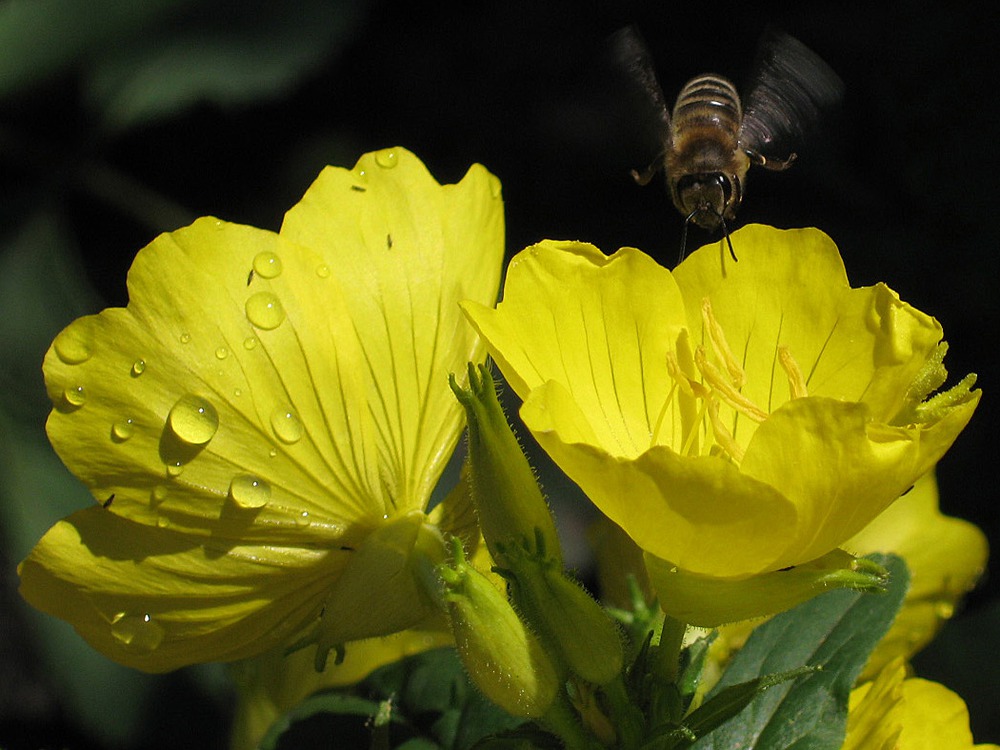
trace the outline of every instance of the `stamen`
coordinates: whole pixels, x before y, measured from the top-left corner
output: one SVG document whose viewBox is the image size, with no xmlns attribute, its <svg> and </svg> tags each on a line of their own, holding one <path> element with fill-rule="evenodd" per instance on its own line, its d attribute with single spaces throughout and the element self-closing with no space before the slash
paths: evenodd
<svg viewBox="0 0 1000 750">
<path fill-rule="evenodd" d="M 808 396 L 808 392 L 806 382 L 801 370 L 787 347 L 781 344 L 778 348 L 778 358 L 780 363 L 786 374 L 792 399 L 802 398 Z"/>
<path fill-rule="evenodd" d="M 702 301 L 702 315 L 704 327 L 712 344 L 713 352 L 724 364 L 729 375 L 733 388 L 738 390 L 746 384 L 747 378 L 745 371 L 737 361 L 729 347 L 723 330 L 714 315 L 710 299 L 706 297 Z"/>
<path fill-rule="evenodd" d="M 711 399 L 707 402 L 708 406 L 708 413 L 713 429 L 715 443 L 717 444 L 738 463 L 743 461 L 744 454 L 744 450 L 736 441 L 732 435 L 723 424 L 719 416 L 719 405 L 716 399 Z"/>
<path fill-rule="evenodd" d="M 730 384 L 718 369 L 708 361 L 703 347 L 698 347 L 695 351 L 694 356 L 695 362 L 704 379 L 721 398 L 735 410 L 759 423 L 767 420 L 768 414 L 734 388 Z"/>
</svg>

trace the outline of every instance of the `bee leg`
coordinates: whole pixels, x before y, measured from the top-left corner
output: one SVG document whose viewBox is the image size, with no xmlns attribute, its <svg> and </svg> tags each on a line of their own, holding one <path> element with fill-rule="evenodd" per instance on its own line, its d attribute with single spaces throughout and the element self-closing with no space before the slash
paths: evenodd
<svg viewBox="0 0 1000 750">
<path fill-rule="evenodd" d="M 720 215 L 719 218 L 723 233 L 727 243 L 730 254 L 734 262 L 738 262 L 738 259 L 736 255 L 730 238 L 730 234 L 726 223 L 724 217 Z"/>
<path fill-rule="evenodd" d="M 773 171 L 782 171 L 790 167 L 797 158 L 797 154 L 793 152 L 785 159 L 768 158 L 756 151 L 748 149 L 746 152 L 752 163 Z"/>
<path fill-rule="evenodd" d="M 630 170 L 630 174 L 637 184 L 641 186 L 647 185 L 662 167 L 663 154 L 661 152 L 641 173 L 634 169 Z"/>
</svg>

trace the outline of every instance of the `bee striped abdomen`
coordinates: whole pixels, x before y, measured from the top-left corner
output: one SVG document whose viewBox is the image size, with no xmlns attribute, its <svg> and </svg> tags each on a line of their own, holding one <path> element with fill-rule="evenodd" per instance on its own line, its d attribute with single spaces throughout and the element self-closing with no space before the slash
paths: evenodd
<svg viewBox="0 0 1000 750">
<path fill-rule="evenodd" d="M 713 74 L 704 74 L 694 78 L 687 83 L 679 94 L 674 107 L 672 121 L 674 135 L 706 127 L 717 128 L 736 139 L 742 120 L 742 110 L 739 95 L 733 84 L 726 78 Z"/>
</svg>

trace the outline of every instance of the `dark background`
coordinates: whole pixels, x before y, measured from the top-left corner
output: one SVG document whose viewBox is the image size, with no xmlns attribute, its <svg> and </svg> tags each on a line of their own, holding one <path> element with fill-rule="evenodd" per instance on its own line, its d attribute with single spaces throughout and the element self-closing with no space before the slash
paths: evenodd
<svg viewBox="0 0 1000 750">
<path fill-rule="evenodd" d="M 56 331 L 78 315 L 125 303 L 125 275 L 135 252 L 157 234 L 205 214 L 273 229 L 325 163 L 349 166 L 365 151 L 400 144 L 416 152 L 440 181 L 454 182 L 476 160 L 503 180 L 510 254 L 541 238 L 586 239 L 608 251 L 631 244 L 672 265 L 682 226 L 660 182 L 639 189 L 627 173 L 650 159 L 606 74 L 603 45 L 607 35 L 628 22 L 638 25 L 650 46 L 668 100 L 691 75 L 712 70 L 741 81 L 748 73 L 757 38 L 767 23 L 785 29 L 820 54 L 847 83 L 844 104 L 787 174 L 753 172 L 739 221 L 822 228 L 838 243 L 854 286 L 885 281 L 907 301 L 941 320 L 951 347 L 946 361 L 954 381 L 976 371 L 985 394 L 977 415 L 939 468 L 942 508 L 981 526 L 995 546 L 1000 540 L 996 474 L 999 455 L 988 431 L 997 423 L 998 237 L 996 211 L 1000 170 L 995 23 L 990 3 L 911 2 L 691 3 L 439 3 L 429 6 L 382 2 L 247 2 L 22 0 L 0 4 L 0 254 L 1 502 L 0 747 L 224 747 L 229 700 L 222 674 L 210 667 L 152 679 L 101 662 L 67 628 L 33 612 L 17 597 L 14 567 L 51 523 L 90 499 L 53 458 L 41 430 L 48 409 L 40 374 L 41 357 Z M 1000 742 L 996 681 L 1000 623 L 1000 565 L 994 559 L 982 584 L 938 642 L 916 662 L 918 671 L 959 691 L 970 705 L 976 740 Z"/>
</svg>

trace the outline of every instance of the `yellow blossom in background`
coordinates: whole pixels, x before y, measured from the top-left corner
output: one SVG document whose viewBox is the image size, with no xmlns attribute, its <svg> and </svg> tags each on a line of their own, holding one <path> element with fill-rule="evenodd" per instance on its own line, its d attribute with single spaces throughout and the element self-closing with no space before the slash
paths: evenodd
<svg viewBox="0 0 1000 750">
<path fill-rule="evenodd" d="M 303 639 L 318 642 L 317 666 L 334 645 L 418 626 L 434 613 L 414 578 L 423 559 L 444 555 L 440 530 L 468 530 L 468 514 L 446 502 L 428 518 L 426 504 L 463 428 L 463 412 L 448 386 L 448 373 L 465 373 L 468 361 L 483 362 L 485 349 L 457 306 L 461 300 L 494 303 L 503 258 L 503 209 L 498 179 L 476 164 L 457 185 L 439 185 L 413 153 L 397 148 L 364 155 L 353 169 L 327 167 L 286 217 L 279 233 L 207 218 L 156 239 L 138 254 L 129 273 L 129 305 L 79 319 L 57 336 L 44 361 L 45 381 L 53 406 L 46 430 L 62 461 L 88 486 L 99 503 L 55 524 L 20 566 L 22 595 L 34 606 L 69 621 L 91 645 L 118 662 L 147 671 L 163 671 L 198 662 L 243 659 Z"/>
<path fill-rule="evenodd" d="M 930 472 L 916 482 L 912 490 L 895 502 L 861 532 L 843 544 L 851 553 L 892 552 L 904 558 L 911 572 L 911 581 L 903 605 L 892 626 L 873 653 L 860 680 L 872 679 L 891 659 L 898 657 L 908 659 L 927 645 L 953 613 L 960 598 L 973 587 L 985 568 L 988 552 L 987 538 L 978 527 L 966 521 L 941 514 L 938 507 L 938 489 L 934 473 Z"/>
<path fill-rule="evenodd" d="M 847 732 L 842 750 L 1000 750 L 1000 746 L 993 744 L 975 744 L 969 726 L 969 712 L 962 698 L 939 683 L 917 678 L 908 678 L 901 658 L 886 664 L 875 680 L 853 690 L 850 697 Z"/>
<path fill-rule="evenodd" d="M 839 549 L 941 458 L 971 416 L 980 397 L 968 379 L 946 393 L 924 400 L 944 381 L 942 331 L 937 321 L 904 303 L 885 284 L 852 290 L 835 244 L 817 229 L 782 231 L 755 224 L 732 235 L 741 260 L 730 264 L 715 244 L 698 250 L 671 273 L 638 250 L 626 248 L 609 257 L 587 243 L 547 241 L 526 249 L 510 263 L 502 302 L 495 310 L 478 302 L 463 306 L 509 382 L 522 399 L 521 417 L 540 444 L 606 515 L 644 549 L 652 583 L 669 614 L 705 626 L 780 611 L 822 590 L 824 577 L 849 568 L 853 558 Z"/>
</svg>

